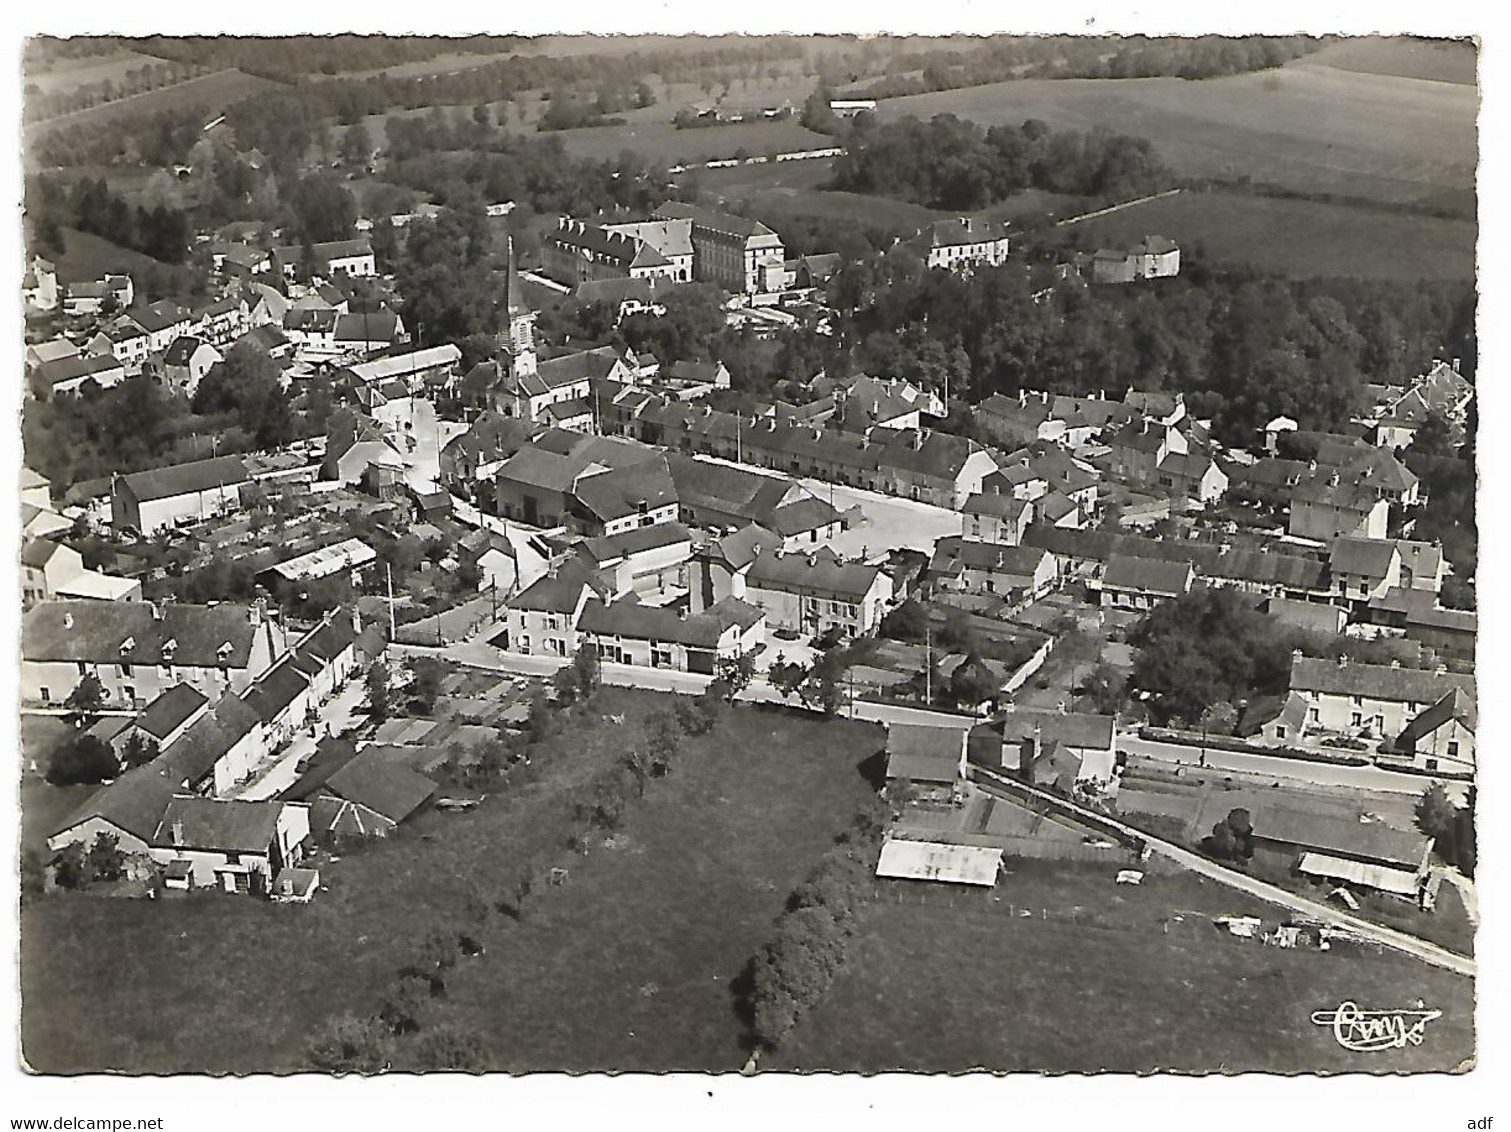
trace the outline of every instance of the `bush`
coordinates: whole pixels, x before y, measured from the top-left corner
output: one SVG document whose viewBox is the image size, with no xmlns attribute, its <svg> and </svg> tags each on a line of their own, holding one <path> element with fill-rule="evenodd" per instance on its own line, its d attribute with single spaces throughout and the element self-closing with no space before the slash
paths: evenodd
<svg viewBox="0 0 1511 1132">
<path fill-rule="evenodd" d="M 414 1068 L 425 1072 L 448 1071 L 480 1072 L 485 1068 L 482 1043 L 475 1033 L 448 1025 L 444 1025 L 427 1030 L 414 1039 L 410 1051 Z"/>
<path fill-rule="evenodd" d="M 348 1015 L 328 1023 L 306 1046 L 306 1056 L 312 1068 L 329 1073 L 375 1074 L 383 1071 L 388 1065 L 390 1043 L 383 1024 L 376 1019 L 361 1019 Z"/>
<path fill-rule="evenodd" d="M 422 975 L 407 974 L 400 977 L 386 995 L 380 1008 L 379 1017 L 391 1034 L 398 1035 L 416 1032 L 422 1028 L 432 995 L 430 984 Z"/>
<path fill-rule="evenodd" d="M 121 769 L 114 753 L 108 745 L 94 736 L 85 734 L 76 736 L 53 753 L 46 775 L 46 781 L 54 785 L 97 784 L 115 777 Z"/>
</svg>

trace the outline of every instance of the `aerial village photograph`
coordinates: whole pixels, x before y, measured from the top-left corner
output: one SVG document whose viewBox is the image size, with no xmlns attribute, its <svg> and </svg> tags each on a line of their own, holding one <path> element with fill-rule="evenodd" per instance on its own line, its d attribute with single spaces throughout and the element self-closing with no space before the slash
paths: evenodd
<svg viewBox="0 0 1511 1132">
<path fill-rule="evenodd" d="M 1436 1074 L 1444 1091 L 1476 1064 L 1478 42 L 1466 35 L 517 35 L 35 35 L 19 41 L 23 353 L 14 393 L 18 464 L 19 1068 L 29 1076 L 702 1073 L 746 1081 L 796 1074 Z"/>
</svg>

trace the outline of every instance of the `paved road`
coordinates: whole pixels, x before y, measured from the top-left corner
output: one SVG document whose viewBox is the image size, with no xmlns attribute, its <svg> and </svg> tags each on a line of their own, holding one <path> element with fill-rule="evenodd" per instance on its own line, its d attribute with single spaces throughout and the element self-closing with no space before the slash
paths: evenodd
<svg viewBox="0 0 1511 1132">
<path fill-rule="evenodd" d="M 1206 748 L 1205 768 L 1278 780 L 1300 781 L 1320 786 L 1350 788 L 1377 792 L 1420 795 L 1433 780 L 1423 776 L 1392 771 L 1375 766 L 1353 767 Z M 1118 740 L 1120 750 L 1168 763 L 1195 766 L 1200 765 L 1202 748 L 1143 739 L 1131 734 L 1121 734 Z M 1450 796 L 1460 805 L 1467 803 L 1467 783 L 1444 782 Z"/>
<path fill-rule="evenodd" d="M 1180 846 L 1049 793 L 973 766 L 972 773 L 977 781 L 990 791 L 994 781 L 1012 781 L 1013 789 L 1026 790 L 1056 807 L 1106 823 L 1128 835 L 1143 839 L 1151 851 L 1176 862 L 1185 868 L 1232 888 L 1386 946 L 1438 967 L 1471 977 L 1476 975 L 1475 961 L 1403 932 L 1376 924 L 1290 892 L 1227 867 Z"/>
<path fill-rule="evenodd" d="M 291 786 L 297 778 L 297 767 L 300 760 L 315 753 L 319 740 L 306 729 L 301 729 L 286 747 L 273 759 L 259 767 L 250 779 L 226 792 L 226 798 L 254 801 L 271 798 Z M 349 730 L 366 718 L 366 683 L 360 675 L 355 675 L 332 697 L 319 707 L 318 735 L 338 735 Z"/>
</svg>

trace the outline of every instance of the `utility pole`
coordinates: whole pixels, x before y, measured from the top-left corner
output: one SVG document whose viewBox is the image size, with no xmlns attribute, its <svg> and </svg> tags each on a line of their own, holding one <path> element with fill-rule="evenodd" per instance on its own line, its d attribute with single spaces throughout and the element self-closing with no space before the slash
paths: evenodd
<svg viewBox="0 0 1511 1132">
<path fill-rule="evenodd" d="M 931 618 L 926 624 L 926 663 L 925 667 L 926 685 L 926 706 L 932 706 L 932 670 L 931 647 Z"/>
<path fill-rule="evenodd" d="M 392 580 L 391 563 L 386 563 L 387 591 L 388 597 L 390 632 L 390 644 L 396 639 L 396 629 Z"/>
</svg>

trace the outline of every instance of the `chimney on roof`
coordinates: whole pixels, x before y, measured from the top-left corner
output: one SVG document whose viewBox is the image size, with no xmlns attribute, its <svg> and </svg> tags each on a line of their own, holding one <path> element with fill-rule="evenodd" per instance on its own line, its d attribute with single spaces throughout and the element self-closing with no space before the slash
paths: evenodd
<svg viewBox="0 0 1511 1132">
<path fill-rule="evenodd" d="M 1458 357 L 1454 357 L 1451 362 L 1452 369 L 1455 374 L 1461 373 L 1460 372 L 1461 359 Z"/>
<path fill-rule="evenodd" d="M 65 612 L 63 620 L 65 630 L 74 628 L 74 618 L 72 612 Z"/>
<path fill-rule="evenodd" d="M 1448 671 L 1448 667 L 1446 663 L 1440 660 L 1435 665 L 1433 670 L 1436 675 L 1446 675 Z"/>
<path fill-rule="evenodd" d="M 1020 388 L 1019 395 L 1019 403 L 1020 407 L 1026 407 L 1028 392 L 1026 389 Z"/>
<path fill-rule="evenodd" d="M 1399 669 L 1401 666 L 1401 662 L 1399 658 L 1392 658 L 1389 663 L 1389 666 L 1393 669 Z"/>
<path fill-rule="evenodd" d="M 1335 470 L 1330 476 L 1328 481 L 1330 486 L 1338 486 L 1340 480 L 1339 473 Z"/>
<path fill-rule="evenodd" d="M 163 618 L 163 611 L 161 607 L 157 602 L 153 601 L 148 603 L 151 611 L 151 616 L 154 621 L 161 621 Z"/>
<path fill-rule="evenodd" d="M 173 846 L 182 846 L 184 843 L 184 832 L 182 820 L 176 816 L 171 825 L 171 837 Z"/>
<path fill-rule="evenodd" d="M 1345 654 L 1340 654 L 1336 659 L 1336 664 L 1338 668 L 1346 668 L 1349 663 L 1349 657 Z"/>
</svg>

